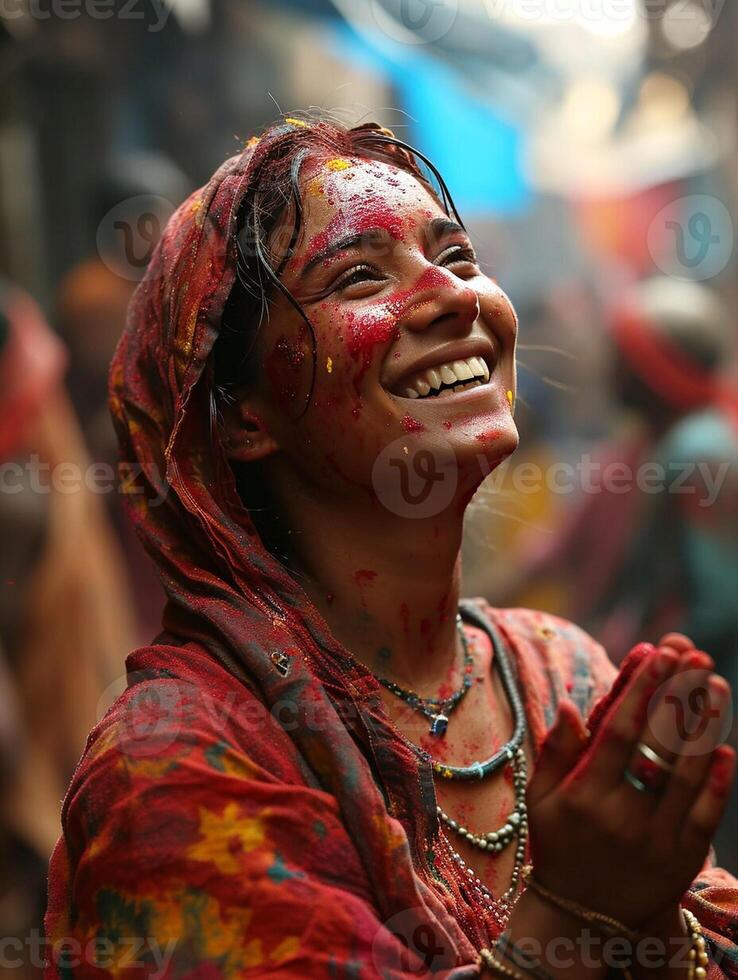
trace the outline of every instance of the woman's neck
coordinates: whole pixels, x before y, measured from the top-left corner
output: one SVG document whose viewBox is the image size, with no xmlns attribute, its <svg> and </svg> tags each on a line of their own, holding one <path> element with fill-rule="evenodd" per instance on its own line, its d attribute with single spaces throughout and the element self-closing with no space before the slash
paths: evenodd
<svg viewBox="0 0 738 980">
<path fill-rule="evenodd" d="M 400 519 L 378 504 L 360 506 L 356 500 L 317 500 L 314 496 L 293 491 L 279 503 L 288 527 L 301 529 L 289 536 L 293 542 L 290 558 L 304 589 L 328 623 L 335 637 L 372 671 L 425 694 L 436 690 L 447 676 L 458 650 L 456 623 L 460 578 L 460 551 L 463 517 L 450 511 L 427 520 Z"/>
</svg>

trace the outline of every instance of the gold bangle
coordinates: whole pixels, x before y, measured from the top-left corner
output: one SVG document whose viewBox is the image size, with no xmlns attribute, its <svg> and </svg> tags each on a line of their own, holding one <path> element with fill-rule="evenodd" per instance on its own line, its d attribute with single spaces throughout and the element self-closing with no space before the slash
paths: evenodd
<svg viewBox="0 0 738 980">
<path fill-rule="evenodd" d="M 631 944 L 635 944 L 639 937 L 638 932 L 631 929 L 617 919 L 584 907 L 549 890 L 534 878 L 532 873 L 533 869 L 531 865 L 526 865 L 523 869 L 521 876 L 522 881 L 542 898 L 558 908 L 591 925 L 596 926 L 609 935 L 627 938 Z"/>
<path fill-rule="evenodd" d="M 498 974 L 511 980 L 528 980 L 523 974 L 517 970 L 504 964 L 495 957 L 491 950 L 483 947 L 480 951 L 480 956 L 484 964 L 494 971 Z"/>
<path fill-rule="evenodd" d="M 687 980 L 705 980 L 709 958 L 706 948 L 706 943 L 701 925 L 696 917 L 689 909 L 681 908 L 682 914 L 686 924 L 692 944 L 689 954 L 689 967 Z"/>
</svg>

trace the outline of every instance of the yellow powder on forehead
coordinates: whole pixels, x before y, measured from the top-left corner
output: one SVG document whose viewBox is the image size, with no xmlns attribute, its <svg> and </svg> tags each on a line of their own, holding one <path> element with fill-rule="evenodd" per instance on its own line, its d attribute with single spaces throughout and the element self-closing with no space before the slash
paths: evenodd
<svg viewBox="0 0 738 980">
<path fill-rule="evenodd" d="M 336 172 L 342 171 L 350 168 L 353 165 L 350 161 L 343 158 L 338 158 L 327 161 L 326 166 L 329 170 Z"/>
<path fill-rule="evenodd" d="M 309 180 L 306 185 L 306 190 L 309 195 L 321 195 L 325 193 L 324 188 L 319 177 L 316 176 Z"/>
</svg>

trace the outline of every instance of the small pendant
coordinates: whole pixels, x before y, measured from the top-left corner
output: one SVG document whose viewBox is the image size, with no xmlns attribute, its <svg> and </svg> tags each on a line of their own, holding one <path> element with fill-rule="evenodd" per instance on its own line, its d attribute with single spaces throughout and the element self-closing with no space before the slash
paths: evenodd
<svg viewBox="0 0 738 980">
<path fill-rule="evenodd" d="M 442 713 L 432 716 L 430 728 L 430 734 L 439 737 L 445 735 L 448 724 L 448 717 Z"/>
</svg>

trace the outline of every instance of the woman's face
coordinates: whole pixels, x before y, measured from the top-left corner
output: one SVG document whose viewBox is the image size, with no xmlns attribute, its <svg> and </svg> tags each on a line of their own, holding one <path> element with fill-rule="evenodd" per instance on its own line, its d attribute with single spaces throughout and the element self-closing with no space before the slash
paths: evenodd
<svg viewBox="0 0 738 980">
<path fill-rule="evenodd" d="M 317 349 L 314 388 L 309 398 L 313 362 L 310 332 L 300 316 L 282 295 L 273 302 L 255 347 L 259 370 L 254 403 L 266 428 L 304 482 L 335 493 L 375 493 L 378 473 L 394 453 L 411 465 L 420 451 L 428 459 L 453 460 L 458 487 L 472 491 L 491 467 L 514 450 L 518 440 L 511 409 L 515 387 L 516 316 L 505 293 L 479 268 L 468 236 L 409 173 L 386 163 L 358 158 L 311 161 L 302 175 L 304 222 L 298 245 L 281 278 L 301 306 L 313 327 Z M 273 246 L 280 249 L 279 231 Z"/>
</svg>

